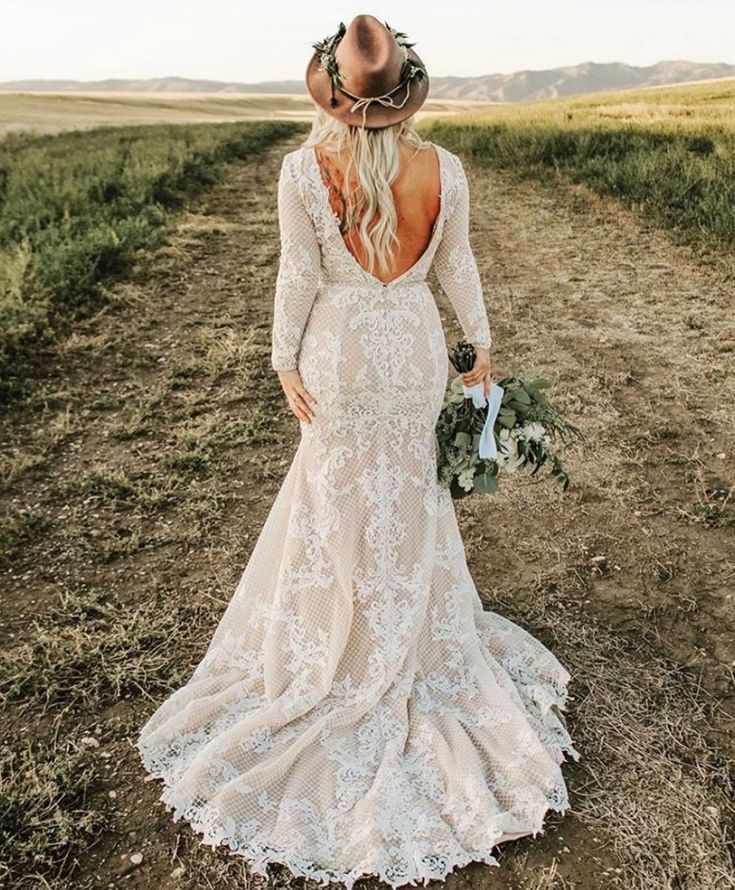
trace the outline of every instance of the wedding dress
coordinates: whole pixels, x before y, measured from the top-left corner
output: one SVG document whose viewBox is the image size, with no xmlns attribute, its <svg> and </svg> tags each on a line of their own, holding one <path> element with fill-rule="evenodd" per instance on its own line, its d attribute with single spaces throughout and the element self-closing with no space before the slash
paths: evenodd
<svg viewBox="0 0 735 890">
<path fill-rule="evenodd" d="M 136 743 L 147 771 L 165 782 L 161 800 L 202 835 L 202 844 L 222 845 L 247 858 L 260 875 L 271 861 L 286 864 L 294 875 L 351 885 L 361 876 L 373 873 L 392 886 L 444 878 L 454 868 L 473 861 L 498 864 L 491 850 L 501 842 L 542 832 L 545 813 L 570 808 L 561 768 L 566 753 L 579 760 L 564 719 L 569 673 L 549 650 L 516 623 L 483 608 L 468 568 L 451 496 L 436 480 L 435 428 L 450 366 L 441 321 L 426 275 L 432 264 L 469 341 L 489 348 L 491 337 L 477 268 L 468 239 L 469 200 L 467 179 L 459 157 L 438 145 L 442 200 L 429 245 L 416 264 L 386 285 L 362 267 L 345 245 L 313 147 L 302 146 L 284 156 L 278 190 L 281 249 L 274 306 L 272 368 L 299 368 L 306 389 L 318 399 L 311 424 L 300 421 L 301 440 L 234 594 L 204 656 L 188 682 L 163 702 L 144 726 Z"/>
</svg>

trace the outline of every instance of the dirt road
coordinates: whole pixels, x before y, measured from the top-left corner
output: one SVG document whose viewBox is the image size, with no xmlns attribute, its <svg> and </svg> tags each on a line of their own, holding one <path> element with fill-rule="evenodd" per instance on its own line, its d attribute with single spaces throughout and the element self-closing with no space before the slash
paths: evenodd
<svg viewBox="0 0 735 890">
<path fill-rule="evenodd" d="M 542 188 L 466 163 L 472 192 L 473 242 L 484 279 L 495 340 L 496 375 L 537 372 L 555 381 L 555 393 L 587 436 L 585 447 L 567 458 L 574 485 L 565 496 L 549 483 L 520 479 L 492 498 L 463 500 L 457 508 L 473 575 L 486 605 L 523 624 L 555 651 L 574 676 L 568 720 L 583 760 L 565 767 L 574 811 L 548 820 L 545 834 L 505 846 L 499 868 L 472 866 L 449 877 L 449 888 L 681 888 L 687 890 L 735 887 L 725 836 L 734 814 L 728 809 L 727 758 L 733 756 L 735 636 L 735 404 L 733 282 L 724 267 L 698 265 L 688 253 L 616 207 L 563 184 Z M 82 857 L 71 887 L 233 888 L 247 886 L 243 861 L 201 846 L 185 824 L 173 824 L 157 800 L 157 784 L 146 782 L 131 743 L 144 716 L 196 665 L 241 572 L 296 447 L 297 422 L 285 409 L 269 360 L 272 297 L 278 251 L 274 179 L 288 143 L 230 169 L 227 178 L 185 214 L 169 243 L 119 293 L 120 308 L 90 322 L 49 360 L 48 375 L 32 405 L 12 410 L 6 420 L 0 548 L 2 640 L 10 654 L 2 669 L 10 700 L 4 732 L 43 762 L 73 761 L 90 776 L 89 788 L 64 804 L 88 815 L 96 844 Z M 455 320 L 441 297 L 449 342 L 459 335 Z M 274 883 L 287 884 L 286 873 L 274 869 Z"/>
</svg>

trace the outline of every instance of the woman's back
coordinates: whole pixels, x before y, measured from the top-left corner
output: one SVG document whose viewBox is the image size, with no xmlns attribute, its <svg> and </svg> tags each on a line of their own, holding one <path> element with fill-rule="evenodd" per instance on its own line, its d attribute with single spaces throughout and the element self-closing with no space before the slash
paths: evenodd
<svg viewBox="0 0 735 890">
<path fill-rule="evenodd" d="M 399 277 L 416 263 L 428 248 L 441 209 L 441 171 L 438 153 L 433 144 L 422 148 L 399 142 L 400 170 L 390 186 L 396 211 L 396 234 L 400 242 L 396 248 L 393 268 L 389 274 L 375 274 L 379 278 L 387 282 Z M 368 255 L 360 238 L 358 229 L 360 216 L 350 220 L 344 197 L 348 190 L 357 188 L 357 179 L 353 173 L 346 179 L 351 160 L 347 151 L 331 151 L 320 145 L 316 150 L 320 174 L 329 194 L 329 201 L 333 212 L 340 220 L 340 227 L 345 245 L 361 266 L 367 270 L 369 264 Z"/>
<path fill-rule="evenodd" d="M 284 156 L 278 190 L 281 249 L 274 307 L 272 365 L 275 370 L 296 369 L 303 339 L 323 323 L 328 337 L 355 337 L 360 319 L 366 319 L 373 307 L 372 324 L 392 325 L 396 343 L 388 351 L 401 350 L 398 340 L 408 337 L 411 327 L 438 320 L 434 298 L 426 281 L 432 265 L 440 284 L 456 312 L 466 338 L 478 347 L 489 349 L 491 339 L 480 278 L 469 240 L 469 189 L 461 158 L 439 145 L 407 146 L 415 152 L 386 170 L 399 169 L 392 187 L 389 212 L 395 208 L 401 238 L 400 265 L 387 277 L 368 270 L 358 241 L 354 252 L 348 246 L 350 230 L 342 232 L 341 202 L 333 204 L 342 171 L 348 169 L 345 153 L 323 154 L 321 142 L 306 144 Z M 390 291 L 397 317 L 379 308 L 386 288 Z M 432 330 L 433 344 L 430 353 L 444 350 L 441 330 Z M 332 160 L 333 189 L 328 186 L 330 167 L 322 168 L 320 159 Z M 338 318 L 326 318 L 330 307 L 343 314 Z M 379 203 L 385 213 L 385 186 Z M 368 192 L 376 184 L 367 179 Z M 443 379 L 438 399 L 443 396 Z"/>
</svg>

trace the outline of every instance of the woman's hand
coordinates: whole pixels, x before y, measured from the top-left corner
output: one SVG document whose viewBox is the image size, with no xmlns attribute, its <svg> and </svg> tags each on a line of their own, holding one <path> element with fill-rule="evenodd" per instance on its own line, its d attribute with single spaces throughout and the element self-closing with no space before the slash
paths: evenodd
<svg viewBox="0 0 735 890">
<path fill-rule="evenodd" d="M 317 404 L 317 399 L 307 392 L 303 385 L 300 373 L 297 368 L 292 370 L 278 371 L 277 373 L 290 408 L 297 417 L 305 422 L 310 423 L 313 412 L 310 403 Z"/>
<path fill-rule="evenodd" d="M 461 376 L 462 381 L 465 386 L 471 387 L 481 382 L 484 384 L 483 393 L 486 399 L 489 395 L 491 379 L 491 363 L 488 349 L 481 347 L 475 346 L 476 358 L 472 369 Z"/>
</svg>

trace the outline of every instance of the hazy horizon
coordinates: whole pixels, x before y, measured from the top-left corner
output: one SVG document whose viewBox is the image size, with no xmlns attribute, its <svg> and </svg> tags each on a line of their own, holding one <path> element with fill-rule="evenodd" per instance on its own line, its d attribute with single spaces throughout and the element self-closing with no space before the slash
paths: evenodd
<svg viewBox="0 0 735 890">
<path fill-rule="evenodd" d="M 302 79 L 313 42 L 335 31 L 340 21 L 349 22 L 358 12 L 369 12 L 408 34 L 433 77 L 467 77 L 574 66 L 590 62 L 602 64 L 619 63 L 643 67 L 667 60 L 735 64 L 731 35 L 735 30 L 735 4 L 721 0 L 626 0 L 593 8 L 576 0 L 549 5 L 533 0 L 521 6 L 489 8 L 478 0 L 457 0 L 450 18 L 414 0 L 357 7 L 325 0 L 312 10 L 291 0 L 272 7 L 246 8 L 233 0 L 210 0 L 203 18 L 201 4 L 188 0 L 153 5 L 142 0 L 129 0 L 125 7 L 102 8 L 88 0 L 5 0 L 0 47 L 0 81 L 55 79 L 86 80 L 178 77 L 247 83 Z"/>
<path fill-rule="evenodd" d="M 114 74 L 91 78 L 39 77 L 8 78 L 0 80 L 0 83 L 36 81 L 64 81 L 69 80 L 83 83 L 105 81 L 139 81 L 177 79 L 187 81 L 210 81 L 214 83 L 231 83 L 253 85 L 283 82 L 291 82 L 300 78 L 262 78 L 258 81 L 226 79 L 207 77 L 192 77 L 184 73 L 175 73 L 169 72 L 149 75 L 142 77 L 124 77 Z M 505 76 L 522 73 L 526 71 L 533 73 L 549 70 L 573 69 L 588 64 L 620 64 L 635 67 L 649 67 L 661 63 L 689 62 L 695 64 L 726 64 L 735 65 L 735 61 L 717 60 L 711 63 L 698 59 L 659 59 L 649 65 L 643 66 L 635 66 L 621 58 L 602 63 L 592 59 L 586 59 L 581 61 L 559 65 L 550 69 L 542 68 L 528 68 L 511 71 L 488 71 L 481 74 L 465 75 L 458 74 L 448 75 L 435 74 L 434 78 L 450 77 L 465 78 L 488 76 Z"/>
</svg>

